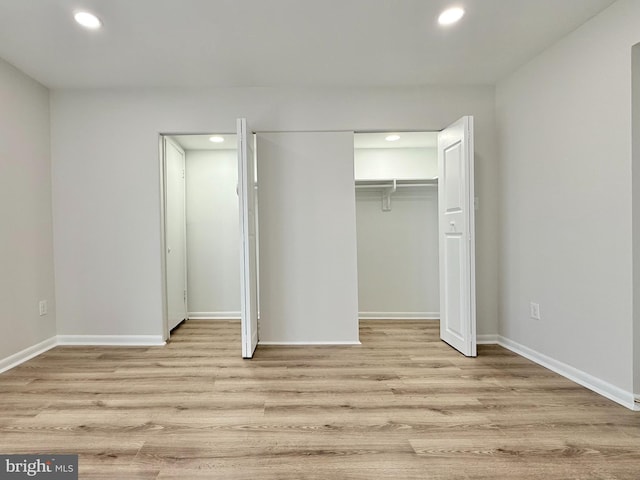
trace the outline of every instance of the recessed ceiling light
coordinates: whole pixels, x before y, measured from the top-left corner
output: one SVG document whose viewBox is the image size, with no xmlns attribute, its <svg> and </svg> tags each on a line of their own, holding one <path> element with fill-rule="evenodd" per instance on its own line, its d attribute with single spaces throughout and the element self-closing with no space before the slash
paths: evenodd
<svg viewBox="0 0 640 480">
<path fill-rule="evenodd" d="M 453 7 L 446 10 L 441 13 L 438 19 L 438 23 L 441 25 L 450 25 L 455 23 L 459 21 L 463 17 L 465 12 L 462 8 L 457 7 Z"/>
<path fill-rule="evenodd" d="M 210 142 L 216 143 L 220 143 L 224 142 L 224 138 L 220 136 L 211 136 L 209 139 Z"/>
<path fill-rule="evenodd" d="M 389 136 L 385 137 L 385 140 L 391 142 L 396 141 L 400 139 L 400 136 L 396 134 L 391 134 L 393 135 L 387 135 Z"/>
<path fill-rule="evenodd" d="M 100 27 L 102 23 L 98 17 L 88 12 L 81 11 L 83 12 L 77 12 L 74 16 L 75 21 L 81 25 L 87 28 L 92 29 L 96 29 Z"/>
</svg>

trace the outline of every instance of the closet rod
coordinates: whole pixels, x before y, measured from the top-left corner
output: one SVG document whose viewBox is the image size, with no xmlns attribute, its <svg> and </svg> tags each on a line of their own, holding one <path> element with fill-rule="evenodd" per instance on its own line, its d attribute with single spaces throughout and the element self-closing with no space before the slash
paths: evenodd
<svg viewBox="0 0 640 480">
<path fill-rule="evenodd" d="M 388 188 L 393 188 L 393 184 L 388 184 L 372 184 L 360 185 L 356 184 L 355 187 L 360 189 L 369 188 L 373 189 Z M 437 187 L 437 183 L 418 183 L 406 184 L 398 183 L 395 185 L 397 188 L 402 187 Z"/>
</svg>

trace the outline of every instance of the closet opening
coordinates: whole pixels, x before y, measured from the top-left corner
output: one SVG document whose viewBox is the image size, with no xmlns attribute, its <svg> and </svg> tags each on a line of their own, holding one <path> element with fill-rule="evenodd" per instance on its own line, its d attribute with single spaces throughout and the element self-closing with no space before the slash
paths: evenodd
<svg viewBox="0 0 640 480">
<path fill-rule="evenodd" d="M 235 134 L 161 135 L 163 186 L 164 252 L 166 329 L 165 335 L 169 336 L 170 332 L 187 320 L 229 320 L 229 329 L 240 333 L 241 301 L 240 286 L 240 247 L 238 183 L 238 164 L 237 139 Z"/>
<path fill-rule="evenodd" d="M 354 174 L 355 182 L 359 320 L 421 320 L 437 322 L 440 318 L 438 182 L 438 132 L 379 132 L 375 133 L 354 133 Z"/>
<path fill-rule="evenodd" d="M 221 135 L 216 143 L 207 135 L 162 135 L 162 206 L 165 336 L 183 320 L 239 319 L 242 357 L 251 359 L 258 343 L 276 345 L 341 345 L 358 343 L 359 319 L 412 320 L 439 320 L 440 338 L 466 356 L 476 356 L 475 302 L 475 254 L 473 117 L 465 116 L 438 132 L 354 133 L 349 131 L 252 133 L 244 118 L 237 119 L 237 135 Z M 260 153 L 260 178 L 256 181 L 257 149 Z M 258 202 L 264 208 L 258 220 Z"/>
</svg>

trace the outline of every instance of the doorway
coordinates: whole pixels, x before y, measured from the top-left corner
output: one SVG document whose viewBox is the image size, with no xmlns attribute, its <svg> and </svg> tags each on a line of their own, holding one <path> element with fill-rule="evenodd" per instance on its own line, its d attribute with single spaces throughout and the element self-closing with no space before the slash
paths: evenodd
<svg viewBox="0 0 640 480">
<path fill-rule="evenodd" d="M 378 190 L 381 213 L 371 209 L 371 198 L 360 193 L 358 213 L 358 251 L 360 318 L 434 318 L 435 311 L 426 311 L 437 304 L 441 339 L 465 355 L 473 357 L 477 355 L 475 297 L 475 221 L 473 118 L 467 115 L 438 133 L 397 132 L 361 134 L 354 152 L 354 177 L 357 191 Z M 417 188 L 437 189 L 437 216 L 434 208 L 435 194 L 418 199 Z M 400 306 L 412 306 L 424 311 L 394 311 Z M 437 236 L 437 264 L 431 254 Z M 394 202 L 400 207 L 400 214 L 392 215 Z M 414 190 L 413 195 L 399 195 L 405 189 L 405 193 Z M 440 295 L 434 295 L 437 286 Z"/>
<path fill-rule="evenodd" d="M 358 255 L 358 294 L 360 319 L 401 320 L 439 320 L 438 186 L 437 132 L 387 132 L 383 133 L 356 133 L 354 137 L 354 166 Z"/>
<path fill-rule="evenodd" d="M 238 196 L 236 190 L 238 178 L 236 134 L 214 135 L 195 135 L 166 135 L 162 137 L 164 148 L 165 262 L 166 274 L 167 325 L 169 332 L 186 319 L 213 320 L 240 320 L 240 234 L 238 226 Z"/>
</svg>

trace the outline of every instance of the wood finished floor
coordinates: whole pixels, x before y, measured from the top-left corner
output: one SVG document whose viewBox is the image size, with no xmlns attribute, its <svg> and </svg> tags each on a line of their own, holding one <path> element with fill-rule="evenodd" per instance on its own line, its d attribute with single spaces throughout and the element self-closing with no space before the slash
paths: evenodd
<svg viewBox="0 0 640 480">
<path fill-rule="evenodd" d="M 498 346 L 480 346 L 478 359 L 466 359 L 438 340 L 437 322 L 361 322 L 361 346 L 329 347 L 259 347 L 253 360 L 240 360 L 239 322 L 190 321 L 179 327 L 166 347 L 138 348 L 92 347 L 58 347 L 0 376 L 0 453 L 79 453 L 81 479 L 540 479 L 640 479 L 640 416 Z"/>
</svg>

